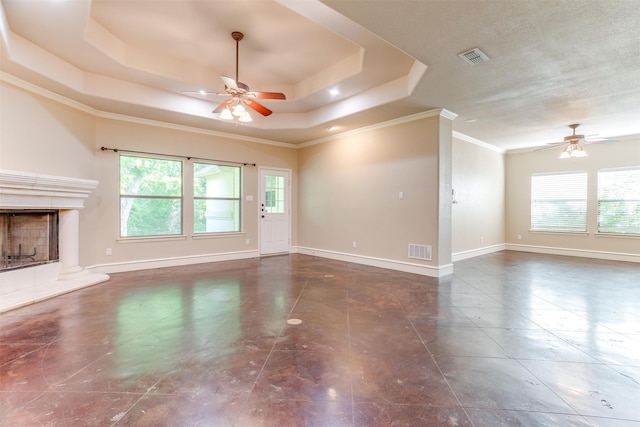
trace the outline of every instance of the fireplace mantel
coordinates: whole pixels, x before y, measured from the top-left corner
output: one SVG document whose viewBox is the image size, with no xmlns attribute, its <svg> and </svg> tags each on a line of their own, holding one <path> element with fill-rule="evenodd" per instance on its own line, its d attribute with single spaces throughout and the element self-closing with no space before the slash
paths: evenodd
<svg viewBox="0 0 640 427">
<path fill-rule="evenodd" d="M 0 169 L 0 210 L 54 209 L 60 211 L 59 230 L 59 242 L 60 262 L 7 271 L 0 274 L 0 312 L 4 311 L 108 280 L 110 276 L 102 274 L 91 274 L 79 265 L 79 210 L 84 207 L 84 202 L 98 185 L 98 181 L 92 180 L 15 171 Z"/>
<path fill-rule="evenodd" d="M 0 209 L 80 209 L 84 207 L 84 201 L 98 185 L 98 181 L 82 179 L 13 171 L 0 169 Z"/>
</svg>

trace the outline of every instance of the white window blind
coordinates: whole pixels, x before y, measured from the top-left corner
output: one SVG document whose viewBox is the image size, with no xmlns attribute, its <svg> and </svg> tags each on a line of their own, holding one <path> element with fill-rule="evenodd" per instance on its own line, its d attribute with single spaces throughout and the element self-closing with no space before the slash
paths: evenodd
<svg viewBox="0 0 640 427">
<path fill-rule="evenodd" d="M 605 233 L 634 234 L 640 234 L 640 167 L 620 169 L 605 169 L 598 171 L 598 232 Z"/>
<path fill-rule="evenodd" d="M 569 232 L 586 232 L 587 214 L 587 172 L 567 172 L 566 173 L 544 174 L 533 174 L 531 181 L 531 230 L 536 231 Z"/>
</svg>

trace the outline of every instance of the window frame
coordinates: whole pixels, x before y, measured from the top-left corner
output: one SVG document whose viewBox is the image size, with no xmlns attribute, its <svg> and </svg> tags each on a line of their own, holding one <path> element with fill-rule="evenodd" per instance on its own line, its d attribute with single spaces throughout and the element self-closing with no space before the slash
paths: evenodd
<svg viewBox="0 0 640 427">
<path fill-rule="evenodd" d="M 535 232 L 560 233 L 587 234 L 588 222 L 588 206 L 589 202 L 588 191 L 588 172 L 584 170 L 574 171 L 536 173 L 531 174 L 530 191 L 530 231 Z M 582 181 L 579 186 L 571 188 L 581 190 L 580 198 L 573 197 L 557 198 L 566 186 L 561 181 L 552 185 L 547 184 L 546 190 L 551 193 L 546 194 L 546 197 L 539 197 L 540 187 L 536 187 L 536 184 L 543 185 L 536 182 L 538 177 L 555 177 L 559 180 L 571 175 L 579 176 Z M 580 215 L 579 221 L 575 221 L 576 216 L 571 214 L 567 214 L 559 218 L 563 221 L 558 221 L 558 216 L 548 217 L 555 218 L 556 221 L 543 221 L 550 214 L 543 211 L 561 208 L 564 204 L 569 206 L 574 205 Z M 580 226 L 570 225 L 573 223 L 577 224 Z M 561 189 L 559 194 L 557 189 Z"/>
<path fill-rule="evenodd" d="M 603 188 L 601 175 L 612 173 L 626 172 L 627 171 L 637 173 L 640 177 L 640 166 L 632 166 L 630 167 L 608 168 L 598 169 L 597 174 L 596 212 L 596 229 L 598 234 L 603 234 L 619 236 L 640 236 L 640 219 L 637 220 L 638 224 L 636 227 L 630 226 L 620 227 L 620 230 L 612 227 L 604 227 L 601 223 L 601 214 L 602 204 L 607 202 L 612 203 L 622 203 L 631 205 L 627 209 L 632 210 L 635 203 L 637 209 L 640 205 L 640 178 L 636 191 L 638 193 L 631 198 L 604 198 L 602 194 Z M 618 186 L 622 183 L 618 182 L 615 186 Z"/>
<path fill-rule="evenodd" d="M 185 180 L 185 165 L 183 160 L 161 155 L 148 155 L 125 153 L 121 153 L 118 159 L 119 168 L 118 179 L 119 187 L 118 191 L 119 193 L 119 239 L 129 240 L 134 239 L 150 239 L 182 236 L 184 231 L 184 220 L 185 202 L 184 198 Z M 154 160 L 173 162 L 178 163 L 180 168 L 180 194 L 177 196 L 151 195 L 145 194 L 129 194 L 123 193 L 122 186 L 122 157 L 138 158 L 144 160 Z M 131 234 L 123 235 L 123 215 L 122 208 L 123 198 L 142 200 L 175 200 L 179 201 L 179 231 L 175 233 L 164 233 L 160 232 L 152 234 Z"/>
<path fill-rule="evenodd" d="M 242 165 L 228 164 L 223 162 L 207 161 L 199 161 L 194 161 L 191 175 L 193 190 L 192 198 L 193 204 L 193 219 L 192 232 L 195 237 L 211 235 L 222 235 L 243 233 L 243 208 L 242 199 L 243 189 L 244 169 Z M 237 218 L 234 218 L 234 222 L 238 224 L 235 230 L 211 231 L 196 231 L 196 201 L 229 201 L 237 203 Z M 237 187 L 233 190 L 237 195 L 236 197 L 216 196 L 196 196 L 196 165 L 201 165 L 225 168 L 232 168 L 237 170 Z"/>
</svg>

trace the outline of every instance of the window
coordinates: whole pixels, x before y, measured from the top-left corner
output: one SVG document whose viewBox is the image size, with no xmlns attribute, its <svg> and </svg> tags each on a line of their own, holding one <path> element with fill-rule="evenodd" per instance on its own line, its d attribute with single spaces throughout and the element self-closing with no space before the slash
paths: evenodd
<svg viewBox="0 0 640 427">
<path fill-rule="evenodd" d="M 182 233 L 182 161 L 124 155 L 120 155 L 120 237 L 174 235 Z"/>
<path fill-rule="evenodd" d="M 568 172 L 567 173 L 545 174 L 533 174 L 531 182 L 531 231 L 570 232 L 586 232 L 587 202 L 587 172 Z"/>
<path fill-rule="evenodd" d="M 237 232 L 241 231 L 241 168 L 237 166 L 232 166 L 201 163 L 194 163 L 194 233 Z"/>
<path fill-rule="evenodd" d="M 634 234 L 640 234 L 640 167 L 632 168 L 600 170 L 598 174 L 598 232 L 605 233 Z"/>
</svg>

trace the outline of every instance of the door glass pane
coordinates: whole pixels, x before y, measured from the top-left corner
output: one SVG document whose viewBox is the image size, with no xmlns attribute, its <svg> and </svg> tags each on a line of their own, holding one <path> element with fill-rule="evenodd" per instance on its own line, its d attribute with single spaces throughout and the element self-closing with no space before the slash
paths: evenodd
<svg viewBox="0 0 640 427">
<path fill-rule="evenodd" d="M 264 197 L 265 203 L 265 213 L 285 213 L 285 178 L 281 176 L 265 175 L 265 193 Z"/>
</svg>

